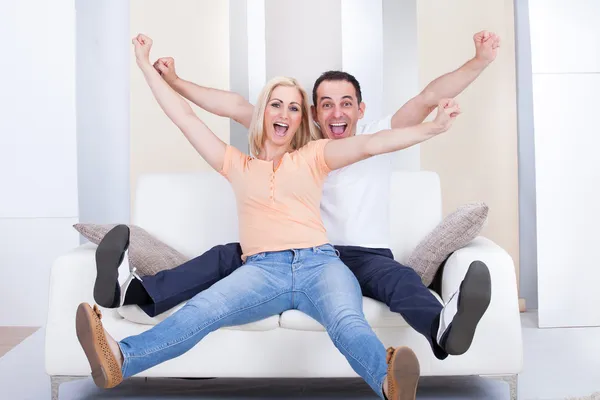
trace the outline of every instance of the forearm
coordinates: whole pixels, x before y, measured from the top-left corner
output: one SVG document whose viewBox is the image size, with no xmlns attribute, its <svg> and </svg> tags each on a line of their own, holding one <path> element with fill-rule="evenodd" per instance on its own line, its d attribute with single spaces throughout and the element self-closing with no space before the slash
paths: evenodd
<svg viewBox="0 0 600 400">
<path fill-rule="evenodd" d="M 459 68 L 453 71 L 443 75 L 428 84 L 422 92 L 423 97 L 428 107 L 435 107 L 441 99 L 448 98 L 453 98 L 457 96 L 461 93 L 481 74 L 488 64 L 473 57 Z"/>
<path fill-rule="evenodd" d="M 174 82 L 171 83 L 171 87 L 178 93 L 201 108 L 215 115 L 232 119 L 244 125 L 249 124 L 253 107 L 244 97 L 237 93 L 228 91 L 205 87 L 196 84 L 178 77 Z"/>
<path fill-rule="evenodd" d="M 330 169 L 334 170 L 377 155 L 401 150 L 422 142 L 429 139 L 443 131 L 436 123 L 432 122 L 425 123 L 405 128 L 385 130 L 371 135 L 359 135 L 337 140 L 332 140 L 327 143 L 324 154 L 326 163 Z"/>
<path fill-rule="evenodd" d="M 424 121 L 427 116 L 434 110 L 442 99 L 453 98 L 459 94 L 475 80 L 485 68 L 487 64 L 475 58 L 473 58 L 454 71 L 441 76 L 436 79 L 426 86 L 424 90 L 401 107 L 393 116 L 391 122 L 392 129 L 399 129 L 407 127 L 411 127 Z"/>
<path fill-rule="evenodd" d="M 142 62 L 139 66 L 154 96 L 161 108 L 170 119 L 180 128 L 187 125 L 190 116 L 195 116 L 191 107 L 176 91 L 169 86 L 151 64 Z"/>
<path fill-rule="evenodd" d="M 378 132 L 372 135 L 366 136 L 368 139 L 364 145 L 367 156 L 373 156 L 398 151 L 407 148 L 425 141 L 441 133 L 442 129 L 434 122 L 428 122 L 406 128 L 386 130 Z"/>
</svg>

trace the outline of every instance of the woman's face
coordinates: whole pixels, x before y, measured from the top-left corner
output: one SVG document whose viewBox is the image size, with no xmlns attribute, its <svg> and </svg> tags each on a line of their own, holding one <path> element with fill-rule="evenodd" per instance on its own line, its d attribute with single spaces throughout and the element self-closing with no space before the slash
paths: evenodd
<svg viewBox="0 0 600 400">
<path fill-rule="evenodd" d="M 266 136 L 265 139 L 271 141 L 274 145 L 288 147 L 291 142 L 301 123 L 302 119 L 302 97 L 299 91 L 295 87 L 281 86 L 277 86 L 272 92 L 264 112 L 264 124 Z"/>
</svg>

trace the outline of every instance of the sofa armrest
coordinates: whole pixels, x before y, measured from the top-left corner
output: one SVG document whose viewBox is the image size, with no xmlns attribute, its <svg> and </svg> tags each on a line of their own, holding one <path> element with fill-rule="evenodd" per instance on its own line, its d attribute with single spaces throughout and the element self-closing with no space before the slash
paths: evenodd
<svg viewBox="0 0 600 400">
<path fill-rule="evenodd" d="M 47 323 L 52 324 L 55 320 L 65 320 L 65 313 L 70 313 L 74 317 L 78 304 L 85 301 L 93 304 L 93 287 L 96 274 L 95 257 L 96 244 L 86 243 L 59 257 L 55 260 L 51 268 L 50 275 L 49 288 L 48 319 Z"/>
<path fill-rule="evenodd" d="M 456 251 L 448 258 L 442 272 L 441 291 L 440 295 L 446 303 L 452 295 L 459 287 L 471 263 L 477 260 L 483 261 L 490 269 L 492 289 L 492 302 L 495 294 L 501 296 L 503 305 L 513 307 L 518 313 L 518 300 L 517 285 L 514 262 L 509 254 L 501 247 L 489 239 L 479 236 L 466 246 Z"/>
<path fill-rule="evenodd" d="M 45 336 L 45 360 L 46 372 L 50 375 L 61 375 L 65 374 L 64 368 L 72 364 L 79 364 L 75 360 L 81 358 L 83 354 L 77 347 L 78 343 L 75 330 L 75 316 L 78 305 L 83 301 L 94 305 L 93 292 L 93 287 L 96 274 L 95 257 L 96 244 L 86 243 L 55 259 L 50 272 L 48 307 L 48 313 Z"/>
<path fill-rule="evenodd" d="M 496 343 L 503 342 L 499 348 L 510 349 L 520 356 L 522 365 L 522 336 L 520 314 L 518 302 L 518 290 L 514 263 L 510 255 L 502 248 L 491 240 L 481 236 L 476 238 L 466 246 L 453 253 L 446 261 L 441 278 L 441 295 L 444 302 L 448 301 L 452 295 L 459 287 L 471 262 L 478 260 L 483 262 L 488 266 L 491 277 L 491 287 L 492 291 L 490 304 L 478 327 L 477 336 L 495 338 Z"/>
</svg>

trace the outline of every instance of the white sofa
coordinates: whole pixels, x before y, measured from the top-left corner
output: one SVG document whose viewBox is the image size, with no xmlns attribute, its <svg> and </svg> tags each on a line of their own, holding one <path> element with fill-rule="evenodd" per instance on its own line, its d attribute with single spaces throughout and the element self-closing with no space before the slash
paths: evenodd
<svg viewBox="0 0 600 400">
<path fill-rule="evenodd" d="M 385 346 L 409 345 L 420 359 L 422 376 L 457 375 L 483 375 L 506 377 L 512 387 L 512 397 L 516 399 L 516 376 L 522 369 L 522 342 L 515 269 L 511 257 L 500 247 L 484 237 L 478 237 L 472 243 L 456 252 L 447 260 L 442 277 L 441 299 L 447 300 L 458 287 L 472 260 L 483 260 L 490 269 L 492 281 L 492 296 L 491 303 L 477 330 L 472 346 L 466 354 L 441 361 L 435 358 L 427 341 L 409 326 L 400 315 L 392 313 L 384 304 L 368 298 L 364 298 L 364 311 L 368 320 Z M 139 376 L 152 377 L 357 377 L 346 360 L 332 344 L 322 326 L 299 311 L 292 310 L 249 325 L 222 329 L 212 333 L 186 354 L 143 372 Z M 238 241 L 235 202 L 228 182 L 215 172 L 192 174 L 157 174 L 140 177 L 136 191 L 132 223 L 138 225 L 191 258 L 217 244 Z M 75 334 L 75 311 L 80 302 L 94 303 L 92 291 L 95 274 L 95 245 L 87 243 L 56 259 L 51 270 L 45 356 L 46 371 L 52 378 L 54 396 L 61 381 L 89 375 L 90 369 Z M 441 219 L 441 195 L 438 175 L 430 172 L 396 172 L 393 177 L 391 196 L 391 221 L 394 255 L 398 261 L 405 260 L 415 246 Z M 106 328 L 117 340 L 143 332 L 169 313 L 150 319 L 135 305 L 116 310 L 103 309 L 103 321 Z"/>
</svg>

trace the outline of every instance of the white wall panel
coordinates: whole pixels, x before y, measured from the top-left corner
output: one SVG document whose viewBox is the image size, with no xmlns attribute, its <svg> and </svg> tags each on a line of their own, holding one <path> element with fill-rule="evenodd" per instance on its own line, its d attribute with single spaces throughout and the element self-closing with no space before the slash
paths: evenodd
<svg viewBox="0 0 600 400">
<path fill-rule="evenodd" d="M 597 228 L 600 224 L 600 166 L 598 150 L 600 146 L 600 129 L 592 122 L 600 107 L 600 101 L 597 95 L 600 91 L 600 75 L 562 75 L 533 75 L 537 204 L 537 229 L 539 320 L 540 326 L 579 326 L 600 325 L 600 292 L 598 288 L 600 272 L 594 255 L 600 241 L 600 235 Z"/>
<path fill-rule="evenodd" d="M 49 2 L 40 0 L 4 0 L 0 5 L 0 47 L 6 59 L 0 65 L 0 74 L 3 78 L 0 101 L 0 179 L 2 190 L 0 197 L 0 217 L 69 217 L 77 215 L 77 170 L 75 108 L 75 9 L 73 0 Z"/>
<path fill-rule="evenodd" d="M 577 73 L 600 72 L 600 1 L 596 0 L 529 0 L 529 6 L 532 54 L 532 65 L 533 73 Z"/>
</svg>

